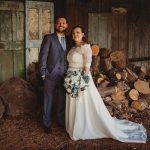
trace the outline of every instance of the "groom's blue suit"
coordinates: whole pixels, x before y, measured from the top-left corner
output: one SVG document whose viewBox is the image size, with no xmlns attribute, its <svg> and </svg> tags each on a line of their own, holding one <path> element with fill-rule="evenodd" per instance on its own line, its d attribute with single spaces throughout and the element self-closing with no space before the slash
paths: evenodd
<svg viewBox="0 0 150 150">
<path fill-rule="evenodd" d="M 50 127 L 52 122 L 52 106 L 55 100 L 56 100 L 56 96 L 54 95 L 57 95 L 57 103 L 56 107 L 57 111 L 57 122 L 64 125 L 65 119 L 65 94 L 65 89 L 63 85 L 64 76 L 67 70 L 67 62 L 66 58 L 67 54 L 67 50 L 63 50 L 63 49 L 58 39 L 58 37 L 56 33 L 54 33 L 45 36 L 41 45 L 41 47 L 39 57 L 39 68 L 41 76 L 45 75 L 44 86 L 44 95 L 43 114 L 43 123 L 46 127 Z M 66 45 L 68 45 L 68 40 L 66 37 Z M 56 91 L 57 93 L 57 94 L 55 93 Z"/>
</svg>

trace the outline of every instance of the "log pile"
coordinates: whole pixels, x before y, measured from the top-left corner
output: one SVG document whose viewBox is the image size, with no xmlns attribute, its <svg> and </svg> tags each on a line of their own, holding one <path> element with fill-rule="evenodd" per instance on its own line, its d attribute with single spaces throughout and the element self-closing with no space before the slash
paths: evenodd
<svg viewBox="0 0 150 150">
<path fill-rule="evenodd" d="M 143 110 L 146 110 L 149 114 L 150 110 L 150 89 L 149 85 L 150 81 L 150 74 L 148 70 L 145 69 L 147 68 L 136 66 L 128 61 L 127 57 L 123 51 L 113 51 L 109 49 L 104 48 L 98 49 L 100 48 L 96 45 L 92 45 L 93 55 L 91 70 L 92 76 L 96 86 L 104 101 L 111 115 L 114 116 L 121 118 L 129 119 L 132 115 Z M 33 86 L 36 90 L 38 95 L 41 95 L 43 86 L 42 83 L 41 79 L 38 72 L 38 63 L 32 63 L 29 67 L 29 81 Z"/>
<path fill-rule="evenodd" d="M 150 74 L 148 70 L 146 70 L 146 68 L 134 65 L 129 62 L 125 53 L 122 51 L 116 50 L 118 51 L 112 51 L 108 49 L 104 48 L 98 49 L 97 47 L 97 52 L 95 52 L 95 48 L 93 54 L 93 59 L 91 69 L 92 74 L 95 84 L 105 103 L 109 111 L 112 116 L 117 116 L 124 119 L 129 119 L 134 113 L 145 110 L 149 111 L 150 107 Z"/>
</svg>

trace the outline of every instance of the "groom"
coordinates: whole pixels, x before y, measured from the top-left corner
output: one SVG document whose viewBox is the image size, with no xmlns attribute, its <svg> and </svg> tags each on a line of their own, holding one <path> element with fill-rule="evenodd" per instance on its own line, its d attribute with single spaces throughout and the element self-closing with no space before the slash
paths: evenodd
<svg viewBox="0 0 150 150">
<path fill-rule="evenodd" d="M 57 117 L 57 121 L 61 126 L 65 126 L 65 98 L 66 100 L 65 93 L 65 89 L 63 85 L 64 77 L 65 72 L 66 74 L 67 68 L 67 61 L 66 57 L 67 55 L 68 39 L 65 35 L 65 32 L 68 27 L 68 25 L 67 21 L 65 17 L 58 17 L 55 22 L 55 33 L 50 34 L 45 36 L 42 42 L 40 51 L 39 56 L 39 68 L 40 74 L 44 82 L 44 92 L 43 113 L 43 119 L 42 117 L 43 124 L 43 128 L 46 134 L 51 133 L 52 117 L 52 108 L 54 103 L 57 103 L 56 107 Z M 57 102 L 53 102 L 56 101 L 57 99 Z"/>
</svg>

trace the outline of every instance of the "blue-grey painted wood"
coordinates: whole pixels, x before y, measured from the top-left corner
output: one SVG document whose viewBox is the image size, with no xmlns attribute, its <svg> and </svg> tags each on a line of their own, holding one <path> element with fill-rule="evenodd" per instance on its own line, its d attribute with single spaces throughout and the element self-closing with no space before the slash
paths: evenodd
<svg viewBox="0 0 150 150">
<path fill-rule="evenodd" d="M 26 63 L 25 61 L 26 67 L 26 78 L 28 78 L 27 70 L 28 70 L 29 65 L 31 62 L 30 58 L 32 58 L 31 54 L 30 53 L 30 49 L 33 48 L 36 50 L 35 48 L 40 49 L 41 44 L 43 36 L 42 31 L 42 14 L 43 10 L 50 10 L 50 26 L 51 30 L 50 33 L 54 32 L 54 4 L 51 2 L 44 2 L 34 1 L 30 1 L 26 0 L 25 3 L 25 8 L 26 16 L 25 21 L 26 19 L 25 32 L 26 30 L 25 35 L 25 47 L 26 51 L 25 49 Z M 35 40 L 31 40 L 29 37 L 29 10 L 32 9 L 37 9 L 38 11 L 38 28 L 37 30 L 38 34 L 38 38 Z"/>
<path fill-rule="evenodd" d="M 110 25 L 111 14 L 109 13 L 99 13 L 101 14 L 93 13 L 89 13 L 88 18 L 88 39 L 90 43 L 99 45 L 99 47 L 104 48 L 109 48 L 110 50 L 111 46 L 111 23 Z"/>
</svg>

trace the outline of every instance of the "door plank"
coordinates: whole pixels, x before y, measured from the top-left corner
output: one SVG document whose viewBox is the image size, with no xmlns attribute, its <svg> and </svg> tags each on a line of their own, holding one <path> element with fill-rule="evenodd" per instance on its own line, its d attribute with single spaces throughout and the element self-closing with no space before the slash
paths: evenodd
<svg viewBox="0 0 150 150">
<path fill-rule="evenodd" d="M 12 77 L 17 76 L 21 76 L 22 73 L 23 75 L 24 67 L 24 4 L 21 2 L 3 1 L 4 2 L 0 2 L 0 20 L 4 20 L 0 22 L 0 82 L 2 82 Z"/>
<path fill-rule="evenodd" d="M 110 22 L 111 14 L 107 13 L 103 13 L 99 14 L 95 13 L 89 13 L 88 18 L 88 33 L 89 41 L 93 44 L 98 44 L 100 48 L 101 47 L 106 48 L 111 48 L 111 27 Z"/>
<path fill-rule="evenodd" d="M 27 1 L 26 4 L 25 9 L 26 7 L 26 27 L 25 25 L 26 31 L 26 49 L 25 53 L 26 57 L 26 76 L 28 79 L 28 74 L 27 72 L 29 64 L 30 64 L 34 61 L 35 62 L 39 61 L 38 60 L 39 51 L 43 37 L 45 34 L 52 33 L 54 30 L 54 4 L 51 2 L 43 2 L 31 1 Z"/>
<path fill-rule="evenodd" d="M 13 52 L 11 51 L 0 51 L 0 68 L 1 68 L 0 72 L 1 70 L 0 75 L 0 82 L 4 81 L 10 78 L 14 75 L 13 70 L 14 72 L 13 56 Z"/>
</svg>

